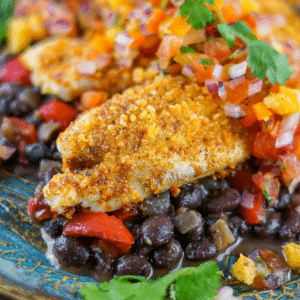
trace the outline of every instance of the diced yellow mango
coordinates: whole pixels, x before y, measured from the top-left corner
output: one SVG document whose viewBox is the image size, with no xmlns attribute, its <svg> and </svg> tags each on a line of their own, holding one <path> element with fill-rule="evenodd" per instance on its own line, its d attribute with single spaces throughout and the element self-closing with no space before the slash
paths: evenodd
<svg viewBox="0 0 300 300">
<path fill-rule="evenodd" d="M 34 40 L 32 31 L 26 18 L 14 18 L 9 22 L 8 31 L 8 48 L 9 52 L 14 54 L 19 52 L 21 51 L 30 45 L 30 43 Z"/>
<path fill-rule="evenodd" d="M 300 245 L 293 242 L 292 242 L 282 247 L 287 260 L 288 265 L 293 269 L 295 270 L 299 270 L 300 268 Z"/>
<path fill-rule="evenodd" d="M 247 15 L 251 13 L 251 12 L 255 12 L 259 11 L 260 7 L 260 5 L 257 1 L 253 0 L 240 0 L 240 1 L 242 4 L 242 15 Z"/>
<path fill-rule="evenodd" d="M 263 102 L 260 102 L 253 105 L 252 108 L 254 111 L 258 120 L 260 121 L 262 120 L 266 120 L 273 114 L 267 107 Z"/>
<path fill-rule="evenodd" d="M 113 27 L 114 28 L 110 28 L 106 30 L 104 34 L 106 39 L 110 42 L 111 45 L 113 45 L 115 40 L 116 35 L 123 30 L 121 28 Z"/>
<path fill-rule="evenodd" d="M 122 5 L 130 5 L 130 1 L 122 0 L 108 0 L 107 2 L 111 8 L 115 10 L 120 9 L 118 8 Z"/>
<path fill-rule="evenodd" d="M 231 272 L 234 277 L 238 280 L 246 284 L 251 285 L 253 282 L 256 275 L 256 270 L 254 261 L 248 258 L 241 254 L 238 260 L 231 268 Z"/>
<path fill-rule="evenodd" d="M 169 29 L 170 24 L 173 22 L 173 17 L 170 17 L 165 20 L 165 21 L 161 23 L 158 30 L 158 34 L 161 39 L 162 39 L 165 34 L 171 34 L 171 31 Z"/>
<path fill-rule="evenodd" d="M 46 37 L 47 36 L 47 32 L 45 27 L 44 25 L 44 21 L 41 15 L 33 14 L 31 14 L 28 18 L 28 23 L 30 28 L 32 32 L 33 38 L 37 41 L 38 41 Z"/>
<path fill-rule="evenodd" d="M 265 105 L 276 113 L 280 115 L 289 115 L 294 113 L 300 110 L 300 105 L 298 100 L 295 96 L 291 97 L 288 93 L 277 93 L 275 94 L 271 94 L 265 97 L 263 101 Z"/>
<path fill-rule="evenodd" d="M 174 60 L 175 61 L 179 63 L 183 66 L 186 64 L 190 64 L 188 65 L 193 66 L 193 61 L 197 55 L 200 55 L 196 53 L 191 53 L 181 54 L 180 52 L 175 55 Z"/>
</svg>

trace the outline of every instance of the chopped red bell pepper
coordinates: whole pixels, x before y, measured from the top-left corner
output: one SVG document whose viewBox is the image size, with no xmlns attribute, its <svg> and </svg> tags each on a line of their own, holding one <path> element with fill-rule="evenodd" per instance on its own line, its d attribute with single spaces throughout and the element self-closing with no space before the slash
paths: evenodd
<svg viewBox="0 0 300 300">
<path fill-rule="evenodd" d="M 264 195 L 260 193 L 253 194 L 246 191 L 244 191 L 241 202 L 240 207 L 240 211 L 242 215 L 247 221 L 249 225 L 260 224 L 265 222 L 265 213 L 266 215 L 265 209 L 263 205 Z"/>
<path fill-rule="evenodd" d="M 138 209 L 134 207 L 129 207 L 131 208 L 122 208 L 113 212 L 114 216 L 115 216 L 119 219 L 123 221 L 132 221 L 139 215 L 139 211 Z"/>
<path fill-rule="evenodd" d="M 18 82 L 24 85 L 31 85 L 30 76 L 30 71 L 25 68 L 21 62 L 19 57 L 18 56 L 5 63 L 0 69 L 0 82 L 3 83 L 7 83 Z"/>
<path fill-rule="evenodd" d="M 45 201 L 44 199 L 39 199 L 36 197 L 32 198 L 28 201 L 28 213 L 29 215 L 33 220 L 40 221 L 51 218 L 52 217 L 52 213 L 50 207 Z"/>
<path fill-rule="evenodd" d="M 61 126 L 60 130 L 62 130 L 62 131 L 67 128 L 70 123 L 74 120 L 77 114 L 77 111 L 71 106 L 65 103 L 55 100 L 51 100 L 51 101 L 45 104 L 41 107 L 40 107 L 39 111 L 46 122 L 57 122 L 61 124 Z"/>
<path fill-rule="evenodd" d="M 106 213 L 89 213 L 81 212 L 81 213 L 74 215 L 73 219 L 69 220 L 63 229 L 63 233 L 67 235 L 76 236 L 74 237 L 81 236 L 97 237 L 104 240 L 112 242 L 115 246 L 125 253 L 129 253 L 132 246 L 133 246 L 135 239 L 131 233 L 125 226 L 122 221 L 114 216 L 110 216 Z"/>
</svg>

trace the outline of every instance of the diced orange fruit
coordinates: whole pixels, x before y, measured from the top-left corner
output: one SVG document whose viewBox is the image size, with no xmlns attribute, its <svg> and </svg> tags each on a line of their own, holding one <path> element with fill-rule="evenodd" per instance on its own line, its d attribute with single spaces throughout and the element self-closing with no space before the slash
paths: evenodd
<svg viewBox="0 0 300 300">
<path fill-rule="evenodd" d="M 143 44 L 145 40 L 145 36 L 143 34 L 136 30 L 137 31 L 133 31 L 129 33 L 129 37 L 130 36 L 134 39 L 133 41 L 129 46 L 129 48 L 134 48 L 139 46 Z"/>
<path fill-rule="evenodd" d="M 102 91 L 87 91 L 83 93 L 80 100 L 83 107 L 83 110 L 86 110 L 91 108 L 96 107 L 104 103 L 107 99 L 107 93 Z"/>
<path fill-rule="evenodd" d="M 251 285 L 253 282 L 256 275 L 256 270 L 254 261 L 248 258 L 241 254 L 237 262 L 232 266 L 231 271 L 232 275 L 238 280 L 249 285 Z"/>
<path fill-rule="evenodd" d="M 165 21 L 166 17 L 166 15 L 164 11 L 158 8 L 154 10 L 152 17 L 148 24 L 147 23 L 146 29 L 152 33 L 157 33 L 159 29 L 159 26 Z"/>
<path fill-rule="evenodd" d="M 93 38 L 91 42 L 92 47 L 98 52 L 98 54 L 106 53 L 110 50 L 111 46 L 111 44 L 106 37 L 100 34 L 96 34 Z"/>
<path fill-rule="evenodd" d="M 261 102 L 254 104 L 252 107 L 259 121 L 268 119 L 272 114 L 272 113 L 263 102 Z"/>
<path fill-rule="evenodd" d="M 187 24 L 186 20 L 188 19 L 186 18 L 181 18 L 181 16 L 178 16 L 174 18 L 169 26 L 169 29 L 171 33 L 177 35 L 181 37 L 183 37 L 188 33 L 191 28 L 191 26 Z"/>
</svg>

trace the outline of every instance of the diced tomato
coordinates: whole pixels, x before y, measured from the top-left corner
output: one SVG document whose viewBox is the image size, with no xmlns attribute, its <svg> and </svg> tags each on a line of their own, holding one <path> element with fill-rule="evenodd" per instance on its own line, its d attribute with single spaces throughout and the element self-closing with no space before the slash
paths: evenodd
<svg viewBox="0 0 300 300">
<path fill-rule="evenodd" d="M 283 159 L 283 162 L 281 170 L 282 175 L 282 179 L 285 185 L 288 186 L 290 185 L 293 179 L 299 176 L 300 176 L 300 162 L 296 155 L 292 153 L 288 153 Z"/>
<path fill-rule="evenodd" d="M 41 107 L 40 107 L 39 111 L 46 122 L 57 122 L 61 124 L 61 126 L 60 130 L 63 130 L 67 128 L 70 123 L 74 120 L 77 114 L 76 110 L 71 106 L 65 103 L 55 100 L 51 100 L 51 101 L 45 104 Z"/>
<path fill-rule="evenodd" d="M 114 216 L 115 216 L 119 219 L 123 221 L 133 221 L 139 214 L 139 210 L 137 208 L 133 207 L 128 208 L 124 207 L 126 208 L 122 208 L 113 212 Z"/>
<path fill-rule="evenodd" d="M 205 82 L 206 79 L 210 79 L 214 77 L 212 75 L 216 64 L 218 64 L 218 60 L 214 59 L 213 59 L 209 56 L 205 54 L 200 54 L 195 57 L 193 61 L 193 64 L 195 68 L 195 76 L 198 82 Z"/>
<path fill-rule="evenodd" d="M 84 236 L 95 237 L 111 242 L 118 248 L 125 253 L 129 253 L 131 248 L 134 243 L 135 239 L 131 233 L 125 226 L 121 220 L 114 216 L 110 216 L 105 213 L 87 213 L 83 212 L 78 214 L 74 215 L 73 219 L 69 220 L 63 230 L 64 234 L 75 236 Z"/>
<path fill-rule="evenodd" d="M 38 221 L 42 221 L 46 219 L 48 219 L 52 217 L 52 213 L 50 207 L 45 201 L 44 199 L 39 199 L 36 197 L 32 198 L 28 201 L 28 213 L 30 217 L 34 220 Z"/>
<path fill-rule="evenodd" d="M 270 173 L 263 174 L 261 173 L 257 173 L 252 176 L 253 181 L 259 189 L 260 189 L 264 192 L 266 197 L 268 201 L 271 201 L 276 200 L 279 194 L 280 187 L 280 183 L 278 179 L 279 178 L 274 177 L 274 175 Z"/>
<path fill-rule="evenodd" d="M 239 120 L 242 125 L 246 127 L 251 127 L 256 121 L 257 123 L 257 119 L 256 115 L 251 106 L 247 105 L 241 104 L 241 107 L 245 114 L 244 118 L 243 118 Z"/>
<path fill-rule="evenodd" d="M 288 267 L 286 262 L 281 258 L 280 259 L 279 255 L 270 250 L 264 249 L 259 249 L 260 256 L 270 269 L 279 268 L 286 268 Z"/>
<path fill-rule="evenodd" d="M 234 176 L 228 178 L 228 181 L 231 187 L 238 190 L 241 194 L 245 190 L 249 191 L 247 192 L 255 193 L 259 191 L 252 179 L 253 173 L 254 172 L 246 171 L 237 171 Z"/>
<path fill-rule="evenodd" d="M 0 72 L 0 81 L 1 83 L 5 83 L 18 82 L 24 85 L 31 85 L 30 76 L 30 71 L 25 68 L 21 62 L 19 57 L 18 56 L 8 61 L 8 62 L 1 67 Z"/>
<path fill-rule="evenodd" d="M 212 39 L 204 43 L 204 53 L 210 57 L 210 58 L 214 58 L 220 61 L 225 58 L 229 56 L 231 54 L 231 50 L 229 48 L 225 39 L 224 38 L 221 38 L 217 39 Z"/>
<path fill-rule="evenodd" d="M 300 135 L 295 135 L 294 140 L 293 147 L 294 148 L 290 151 L 297 156 L 298 160 L 300 160 Z"/>
<path fill-rule="evenodd" d="M 261 192 L 259 193 L 254 194 L 244 191 L 241 202 L 240 206 L 240 210 L 241 214 L 247 221 L 249 225 L 259 224 L 265 222 L 265 209 L 263 205 L 264 196 Z"/>
<path fill-rule="evenodd" d="M 256 157 L 266 159 L 276 159 L 281 151 L 283 151 L 275 147 L 276 138 L 272 137 L 268 132 L 258 132 L 255 139 L 254 143 L 253 154 Z"/>
</svg>

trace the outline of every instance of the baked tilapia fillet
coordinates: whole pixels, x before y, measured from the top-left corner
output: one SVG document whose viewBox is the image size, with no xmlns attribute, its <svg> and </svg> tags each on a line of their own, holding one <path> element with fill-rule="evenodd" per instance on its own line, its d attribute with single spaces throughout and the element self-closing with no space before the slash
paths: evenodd
<svg viewBox="0 0 300 300">
<path fill-rule="evenodd" d="M 31 72 L 31 81 L 34 86 L 40 87 L 43 94 L 53 94 L 65 101 L 72 101 L 81 96 L 84 91 L 91 90 L 95 90 L 104 91 L 112 94 L 121 91 L 134 84 L 132 73 L 134 71 L 129 67 L 126 68 L 117 66 L 111 53 L 106 53 L 103 54 L 91 61 L 87 59 L 88 55 L 90 40 L 83 38 L 53 38 L 40 42 L 23 53 L 21 57 L 23 63 Z"/>
<path fill-rule="evenodd" d="M 149 196 L 163 192 L 169 189 L 175 194 L 179 192 L 178 187 L 185 184 L 235 165 L 250 157 L 251 146 L 245 130 L 236 119 L 231 119 L 225 115 L 221 100 L 209 95 L 206 89 L 184 77 L 158 76 L 153 81 L 128 89 L 122 94 L 118 94 L 101 106 L 87 112 L 78 119 L 63 133 L 59 136 L 57 145 L 63 159 L 63 173 L 55 175 L 43 189 L 44 197 L 54 212 L 62 213 L 68 208 L 79 205 L 95 212 L 108 212 L 141 201 Z"/>
</svg>

